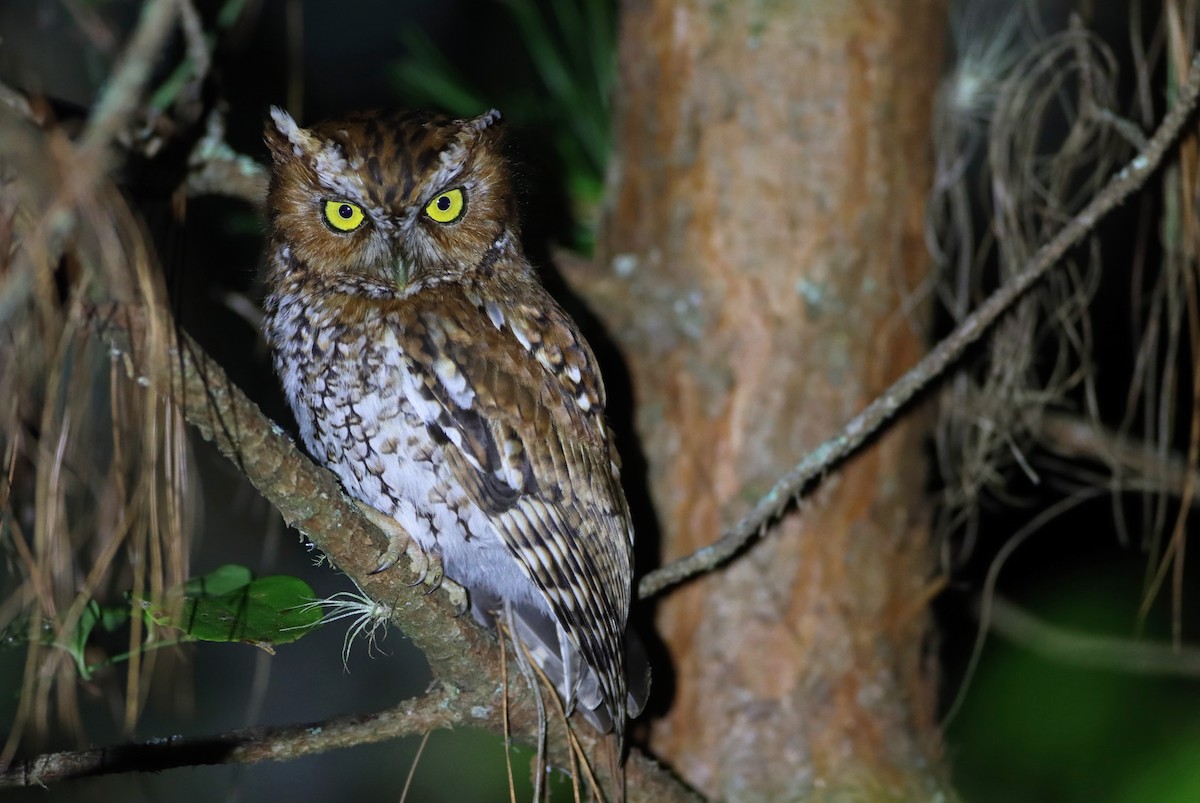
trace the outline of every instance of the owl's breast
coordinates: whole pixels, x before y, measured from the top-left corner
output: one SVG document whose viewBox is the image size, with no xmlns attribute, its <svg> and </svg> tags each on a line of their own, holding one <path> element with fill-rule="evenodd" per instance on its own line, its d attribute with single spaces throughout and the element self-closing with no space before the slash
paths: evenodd
<svg viewBox="0 0 1200 803">
<path fill-rule="evenodd" d="M 471 500 L 455 478 L 445 452 L 445 440 L 434 440 L 425 422 L 436 420 L 441 408 L 410 369 L 393 324 L 381 315 L 367 315 L 350 324 L 328 305 L 306 303 L 304 298 L 281 296 L 268 300 L 267 336 L 274 350 L 276 366 L 306 447 L 317 460 L 336 473 L 348 494 L 395 518 L 423 549 L 441 555 L 447 575 L 469 588 L 483 585 L 511 596 L 535 598 L 535 592 L 486 515 Z"/>
</svg>

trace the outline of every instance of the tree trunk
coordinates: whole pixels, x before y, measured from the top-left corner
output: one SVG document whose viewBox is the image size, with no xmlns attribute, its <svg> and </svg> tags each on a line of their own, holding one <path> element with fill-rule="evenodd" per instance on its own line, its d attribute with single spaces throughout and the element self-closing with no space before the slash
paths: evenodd
<svg viewBox="0 0 1200 803">
<path fill-rule="evenodd" d="M 615 156 L 593 282 L 593 299 L 629 361 L 651 494 L 661 523 L 663 563 L 710 543 L 807 451 L 827 438 L 923 353 L 929 314 L 918 293 L 928 265 L 922 238 L 923 197 L 930 183 L 929 126 L 946 19 L 941 0 L 810 0 L 792 3 L 631 0 L 623 6 Z M 905 797 L 930 792 L 939 747 L 927 609 L 934 567 L 928 529 L 924 417 L 910 415 L 824 482 L 815 494 L 731 565 L 673 592 L 661 603 L 657 625 L 671 655 L 675 694 L 668 713 L 652 728 L 652 749 L 704 793 L 729 800 L 789 800 L 807 796 Z"/>
</svg>

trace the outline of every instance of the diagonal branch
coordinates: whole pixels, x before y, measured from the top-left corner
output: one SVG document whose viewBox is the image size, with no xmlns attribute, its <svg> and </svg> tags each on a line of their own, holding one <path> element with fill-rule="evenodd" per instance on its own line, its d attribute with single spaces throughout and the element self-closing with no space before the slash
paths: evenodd
<svg viewBox="0 0 1200 803">
<path fill-rule="evenodd" d="M 1176 104 L 1140 153 L 1110 180 L 1103 190 L 1032 257 L 1025 269 L 996 291 L 921 360 L 846 425 L 841 432 L 809 453 L 754 505 L 752 511 L 714 543 L 644 576 L 637 589 L 643 599 L 725 563 L 741 551 L 820 477 L 858 451 L 868 439 L 879 433 L 898 411 L 939 377 L 1033 286 L 1047 274 L 1070 249 L 1081 243 L 1101 219 L 1143 186 L 1161 164 L 1195 110 L 1200 93 L 1200 54 L 1194 57 L 1185 83 L 1180 87 Z"/>
<path fill-rule="evenodd" d="M 757 502 L 751 511 L 714 543 L 644 576 L 638 587 L 639 597 L 644 599 L 727 562 L 750 543 L 799 496 L 821 476 L 854 454 L 916 395 L 931 385 L 1070 250 L 1081 242 L 1105 216 L 1143 186 L 1165 159 L 1181 130 L 1196 108 L 1200 87 L 1200 57 L 1196 57 L 1175 106 L 1137 156 L 1084 209 L 1032 257 L 1025 270 L 997 291 L 915 366 L 848 423 L 839 434 L 814 449 Z M 193 176 L 187 184 L 188 193 L 233 195 L 260 206 L 265 182 L 263 169 L 250 160 L 231 151 L 216 132 L 212 153 L 198 150 L 192 157 Z M 555 259 L 568 274 L 582 273 L 571 269 L 569 255 L 559 254 Z M 208 180 L 209 174 L 226 177 L 218 181 Z M 231 173 L 237 175 L 237 181 L 228 180 Z"/>
<path fill-rule="evenodd" d="M 146 325 L 142 311 L 126 305 L 110 305 L 92 310 L 92 330 L 103 337 L 132 380 L 154 388 L 175 403 L 198 432 L 217 446 L 284 516 L 286 520 L 327 555 L 368 595 L 393 607 L 392 619 L 425 655 L 442 690 L 375 719 L 340 718 L 329 722 L 339 736 L 325 740 L 304 737 L 304 727 L 242 731 L 187 743 L 189 756 L 217 755 L 225 764 L 277 759 L 389 738 L 375 732 L 386 721 L 395 736 L 468 722 L 500 733 L 503 728 L 499 657 L 496 641 L 467 617 L 459 617 L 445 593 L 428 594 L 408 584 L 409 576 L 398 568 L 371 575 L 387 539 L 345 496 L 333 475 L 304 456 L 286 434 L 257 408 L 193 339 L 177 331 L 168 364 L 158 365 L 145 345 Z M 695 794 L 649 758 L 635 750 L 626 765 L 629 800 L 696 800 Z M 531 744 L 537 730 L 537 715 L 532 693 L 520 683 L 509 687 L 508 719 L 511 731 Z M 97 760 L 103 765 L 114 748 L 96 755 L 90 751 L 59 758 L 64 767 L 77 762 L 84 774 L 95 774 Z M 576 730 L 588 756 L 606 755 L 605 738 L 585 726 Z M 567 766 L 566 737 L 551 740 L 550 759 L 556 766 Z M 144 751 L 140 754 L 181 766 L 189 762 Z M 135 762 L 109 772 L 143 768 Z M 606 769 L 602 763 L 592 768 L 603 777 Z"/>
<path fill-rule="evenodd" d="M 426 656 L 438 683 L 438 692 L 389 713 L 363 718 L 339 718 L 317 726 L 330 738 L 314 738 L 307 728 L 244 730 L 197 740 L 170 740 L 166 745 L 142 744 L 40 757 L 18 767 L 0 768 L 0 784 L 43 783 L 59 778 L 214 762 L 229 763 L 279 759 L 454 724 L 469 724 L 502 732 L 504 693 L 496 640 L 468 618 L 459 617 L 444 593 L 426 594 L 408 584 L 413 579 L 406 562 L 388 571 L 371 575 L 387 539 L 345 496 L 333 475 L 315 464 L 233 384 L 220 367 L 193 340 L 173 326 L 158 293 L 134 283 L 153 283 L 139 272 L 116 289 L 103 282 L 108 297 L 139 301 L 94 302 L 84 310 L 83 330 L 105 343 L 119 371 L 173 405 L 203 437 L 213 442 L 296 529 L 317 546 L 370 597 L 389 606 L 393 620 Z M 88 167 L 64 171 L 74 182 L 66 188 L 53 185 L 55 173 L 23 176 L 27 182 L 43 181 L 69 214 L 73 258 L 81 265 L 144 265 L 150 261 L 140 228 L 107 223 L 108 218 L 73 213 L 96 203 L 124 209 L 120 198 L 104 180 L 103 148 L 108 137 L 96 134 L 92 150 L 84 151 Z M 634 752 L 625 765 L 630 800 L 692 800 L 695 795 L 644 755 Z M 509 730 L 520 740 L 533 745 L 538 729 L 533 693 L 518 681 L 507 690 Z M 201 164 L 219 160 L 244 173 L 247 180 L 238 188 L 249 197 L 262 192 L 264 172 L 248 160 L 230 159 L 231 151 L 221 146 L 219 125 L 210 130 L 209 150 L 194 154 Z M 612 740 L 584 727 L 576 734 L 588 756 L 611 755 Z M 548 759 L 556 766 L 568 766 L 567 739 L 560 726 L 549 746 Z M 115 243 L 88 230 L 98 225 L 112 225 L 128 237 Z M 116 103 L 110 117 L 97 113 L 97 121 L 123 119 L 127 103 Z M 593 769 L 610 789 L 612 780 L 602 759 Z M 130 248 L 138 253 L 102 253 L 105 242 L 119 251 Z M 116 123 L 100 123 L 95 131 L 106 131 Z M 38 265 L 55 265 L 58 259 L 44 259 Z M 152 9 L 162 13 L 165 4 L 159 0 Z"/>
<path fill-rule="evenodd" d="M 143 312 L 131 306 L 110 306 L 93 312 L 93 328 L 105 339 L 114 355 L 120 355 L 129 378 L 156 388 L 180 408 L 187 421 L 216 446 L 281 513 L 287 523 L 312 542 L 369 595 L 393 607 L 396 625 L 427 655 L 435 676 L 454 687 L 472 688 L 499 676 L 494 641 L 472 622 L 456 617 L 454 608 L 444 593 L 425 595 L 422 589 L 408 585 L 411 576 L 398 569 L 371 575 L 388 541 L 344 494 L 334 475 L 305 457 L 283 430 L 265 417 L 204 350 L 183 332 L 176 333 L 170 361 L 162 365 L 149 358 Z"/>
</svg>

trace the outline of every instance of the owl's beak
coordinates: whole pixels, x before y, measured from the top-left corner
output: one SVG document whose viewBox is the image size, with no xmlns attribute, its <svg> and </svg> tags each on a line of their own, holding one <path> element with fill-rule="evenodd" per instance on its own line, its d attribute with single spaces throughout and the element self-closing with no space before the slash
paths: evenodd
<svg viewBox="0 0 1200 803">
<path fill-rule="evenodd" d="M 394 265 L 394 278 L 399 287 L 403 287 L 407 286 L 410 275 L 410 268 L 403 258 L 396 258 Z"/>
</svg>

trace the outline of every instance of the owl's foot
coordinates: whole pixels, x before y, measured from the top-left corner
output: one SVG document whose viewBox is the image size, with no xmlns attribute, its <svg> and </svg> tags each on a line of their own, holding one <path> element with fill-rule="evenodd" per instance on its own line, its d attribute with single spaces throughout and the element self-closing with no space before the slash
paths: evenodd
<svg viewBox="0 0 1200 803">
<path fill-rule="evenodd" d="M 366 517 L 384 532 L 388 539 L 388 545 L 377 566 L 370 573 L 375 574 L 385 571 L 397 563 L 402 554 L 407 555 L 418 577 L 410 586 L 422 584 L 428 586 L 427 594 L 439 588 L 445 590 L 458 615 L 464 613 L 468 606 L 467 592 L 461 586 L 446 577 L 440 557 L 426 552 L 394 519 L 368 504 L 355 500 L 356 504 Z"/>
<path fill-rule="evenodd" d="M 425 552 L 415 540 L 393 518 L 362 502 L 356 502 L 359 508 L 388 538 L 388 545 L 371 574 L 377 574 L 389 569 L 398 562 L 402 554 L 407 555 L 418 578 L 411 585 L 426 584 L 432 592 L 443 582 L 444 572 L 439 557 Z"/>
<path fill-rule="evenodd" d="M 405 536 L 406 543 L 402 544 L 396 540 L 390 540 L 388 548 L 381 560 L 380 566 L 375 569 L 373 573 L 383 571 L 395 563 L 401 551 L 407 554 L 418 577 L 409 587 L 421 584 L 427 585 L 426 596 L 439 588 L 443 590 L 454 607 L 456 616 L 460 616 L 468 610 L 469 603 L 466 590 L 457 583 L 445 576 L 442 562 L 439 556 L 427 553 L 412 539 Z"/>
</svg>

